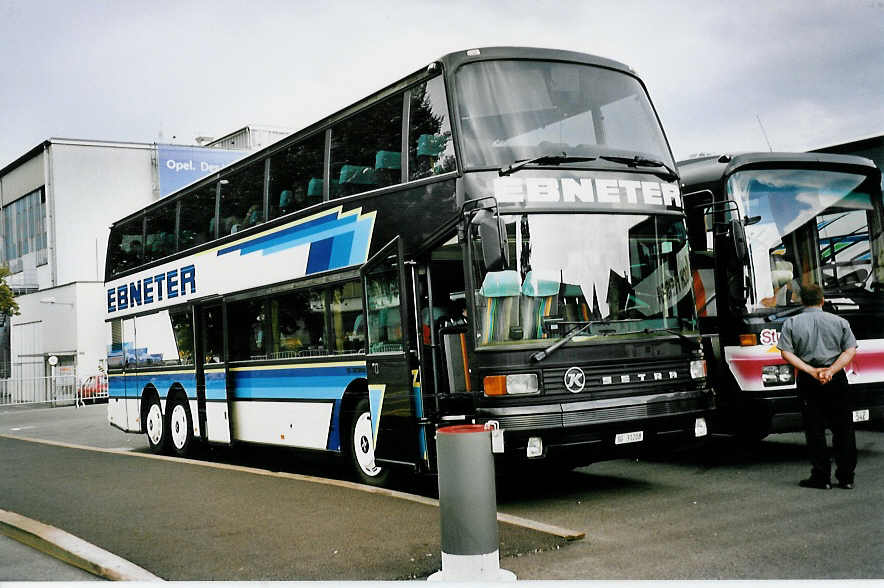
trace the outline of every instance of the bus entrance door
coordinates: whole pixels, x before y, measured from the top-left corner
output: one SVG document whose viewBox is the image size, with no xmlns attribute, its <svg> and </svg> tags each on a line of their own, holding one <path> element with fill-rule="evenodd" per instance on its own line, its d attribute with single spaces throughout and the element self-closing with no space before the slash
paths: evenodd
<svg viewBox="0 0 884 588">
<path fill-rule="evenodd" d="M 231 440 L 231 414 L 229 402 L 227 368 L 225 360 L 224 337 L 224 316 L 222 304 L 215 303 L 198 308 L 195 313 L 196 373 L 200 432 L 207 442 L 229 444 Z"/>
<path fill-rule="evenodd" d="M 413 284 L 406 276 L 401 242 L 397 237 L 364 265 L 361 271 L 364 288 L 368 345 L 366 361 L 372 429 L 375 447 L 374 458 L 381 462 L 416 465 L 426 452 L 426 442 L 422 448 L 419 439 L 415 397 L 420 394 L 420 381 L 415 330 Z"/>
</svg>

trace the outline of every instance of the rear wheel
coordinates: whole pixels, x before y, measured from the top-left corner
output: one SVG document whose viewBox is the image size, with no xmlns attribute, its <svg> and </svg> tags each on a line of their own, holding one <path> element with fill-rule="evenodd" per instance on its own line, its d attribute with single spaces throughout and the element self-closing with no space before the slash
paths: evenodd
<svg viewBox="0 0 884 588">
<path fill-rule="evenodd" d="M 176 455 L 184 457 L 190 453 L 193 442 L 193 427 L 190 412 L 186 403 L 180 399 L 176 399 L 173 403 L 169 415 L 169 433 L 171 446 Z"/>
<path fill-rule="evenodd" d="M 149 399 L 147 408 L 145 412 L 144 420 L 145 430 L 151 451 L 158 454 L 164 453 L 168 444 L 168 437 L 165 424 L 165 420 L 163 416 L 160 401 L 158 397 L 154 396 Z"/>
<path fill-rule="evenodd" d="M 390 475 L 389 468 L 380 466 L 375 463 L 374 450 L 374 438 L 372 429 L 371 418 L 368 399 L 363 398 L 357 404 L 350 421 L 349 451 L 351 465 L 359 481 L 363 483 L 375 486 L 383 486 L 388 482 Z"/>
</svg>

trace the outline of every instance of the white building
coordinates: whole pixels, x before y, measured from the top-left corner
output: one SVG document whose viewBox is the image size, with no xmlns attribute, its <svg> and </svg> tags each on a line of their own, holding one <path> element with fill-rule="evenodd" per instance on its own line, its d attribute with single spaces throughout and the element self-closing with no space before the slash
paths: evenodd
<svg viewBox="0 0 884 588">
<path fill-rule="evenodd" d="M 206 147 L 50 138 L 0 169 L 0 264 L 7 264 L 13 274 L 6 280 L 16 293 L 21 314 L 0 322 L 0 377 L 31 378 L 50 375 L 49 357 L 57 357 L 56 374 L 83 376 L 97 372 L 105 361 L 108 338 L 104 321 L 105 303 L 103 289 L 107 240 L 111 223 L 193 181 L 215 171 L 261 145 L 286 135 L 281 131 L 266 132 L 245 127 Z"/>
</svg>

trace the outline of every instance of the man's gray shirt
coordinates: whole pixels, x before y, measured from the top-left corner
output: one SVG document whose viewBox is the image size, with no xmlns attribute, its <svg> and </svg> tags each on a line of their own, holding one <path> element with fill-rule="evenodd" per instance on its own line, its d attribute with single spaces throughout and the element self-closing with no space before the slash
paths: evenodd
<svg viewBox="0 0 884 588">
<path fill-rule="evenodd" d="M 818 307 L 804 308 L 802 313 L 789 318 L 784 322 L 777 346 L 780 350 L 792 352 L 803 361 L 813 367 L 829 367 L 842 352 L 852 347 L 856 347 L 857 343 L 847 320 L 827 312 Z"/>
</svg>

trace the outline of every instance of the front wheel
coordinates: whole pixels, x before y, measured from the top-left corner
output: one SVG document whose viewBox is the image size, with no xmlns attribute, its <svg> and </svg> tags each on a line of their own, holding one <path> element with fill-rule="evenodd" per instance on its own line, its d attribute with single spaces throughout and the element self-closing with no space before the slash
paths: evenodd
<svg viewBox="0 0 884 588">
<path fill-rule="evenodd" d="M 375 463 L 374 451 L 375 447 L 370 414 L 369 403 L 367 399 L 361 399 L 357 404 L 350 421 L 349 452 L 351 465 L 359 481 L 372 486 L 383 486 L 388 482 L 390 474 L 389 468 L 380 466 Z"/>
<path fill-rule="evenodd" d="M 164 419 L 159 398 L 155 396 L 149 399 L 144 419 L 145 430 L 149 444 L 151 452 L 158 454 L 164 453 L 168 444 L 168 437 Z"/>
<path fill-rule="evenodd" d="M 185 402 L 177 398 L 173 403 L 170 411 L 169 420 L 169 431 L 171 446 L 176 455 L 184 457 L 189 454 L 193 444 L 193 428 L 191 416 L 188 408 Z"/>
</svg>

